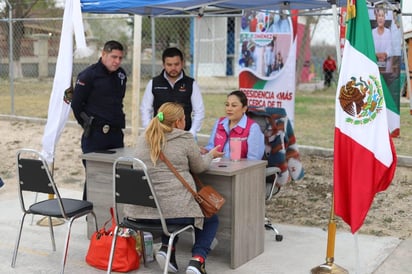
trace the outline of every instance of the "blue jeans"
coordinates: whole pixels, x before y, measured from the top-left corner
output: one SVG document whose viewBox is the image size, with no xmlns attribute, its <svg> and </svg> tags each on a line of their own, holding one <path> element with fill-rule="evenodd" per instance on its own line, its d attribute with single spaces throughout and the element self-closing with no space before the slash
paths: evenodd
<svg viewBox="0 0 412 274">
<path fill-rule="evenodd" d="M 204 218 L 204 224 L 202 230 L 195 227 L 195 242 L 192 248 L 192 256 L 200 256 L 206 259 L 208 254 L 210 251 L 210 247 L 215 237 L 218 227 L 219 221 L 217 215 L 213 215 L 212 217 L 208 218 Z M 173 219 L 166 219 L 167 224 L 194 224 L 194 218 L 177 218 Z M 162 245 L 168 245 L 169 237 L 163 234 L 162 237 Z M 176 236 L 174 240 L 173 246 L 175 246 L 178 240 L 178 236 Z"/>
</svg>

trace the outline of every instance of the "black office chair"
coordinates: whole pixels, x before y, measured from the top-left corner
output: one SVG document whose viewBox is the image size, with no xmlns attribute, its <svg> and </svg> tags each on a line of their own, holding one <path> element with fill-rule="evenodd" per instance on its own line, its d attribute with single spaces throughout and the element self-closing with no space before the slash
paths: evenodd
<svg viewBox="0 0 412 274">
<path fill-rule="evenodd" d="M 304 170 L 301 162 L 299 158 L 299 153 L 293 128 L 288 118 L 284 108 L 262 107 L 257 107 L 249 106 L 247 115 L 255 120 L 260 127 L 265 137 L 265 147 L 266 145 L 264 160 L 268 161 L 266 172 L 266 201 L 268 201 L 276 194 L 280 191 L 280 188 L 291 180 L 297 181 L 303 178 L 304 174 Z M 277 241 L 281 241 L 283 237 L 267 217 L 264 224 L 266 228 L 274 231 Z"/>
<path fill-rule="evenodd" d="M 52 217 L 63 219 L 67 225 L 67 231 L 60 273 L 64 273 L 70 237 L 71 227 L 74 220 L 85 215 L 91 214 L 94 218 L 97 230 L 96 216 L 93 210 L 93 205 L 91 202 L 69 198 L 62 198 L 49 170 L 46 160 L 38 151 L 30 149 L 22 149 L 17 152 L 17 171 L 19 187 L 18 188 L 19 198 L 23 214 L 21 219 L 20 226 L 13 254 L 11 266 L 14 268 L 19 247 L 24 221 L 27 214 L 38 215 L 48 217 L 51 238 L 53 251 L 56 251 L 55 241 L 53 228 Z M 51 199 L 47 198 L 42 200 L 29 203 L 27 201 L 28 192 L 51 194 L 56 198 Z"/>
<path fill-rule="evenodd" d="M 163 214 L 163 210 L 160 206 L 149 175 L 148 174 L 146 165 L 139 159 L 130 157 L 120 157 L 113 163 L 113 188 L 114 210 L 116 225 L 113 235 L 117 235 L 120 228 L 130 228 L 139 232 L 141 239 L 143 239 L 143 231 L 151 232 L 158 235 L 164 234 L 170 236 L 164 268 L 164 273 L 168 274 L 168 267 L 171 255 L 173 241 L 178 234 L 188 230 L 192 230 L 192 237 L 194 243 L 194 226 L 190 224 L 172 224 L 167 224 Z M 123 205 L 127 204 L 147 207 L 156 208 L 159 215 L 160 222 L 155 222 L 147 220 L 139 219 L 129 216 L 125 216 L 122 222 L 119 222 L 119 216 L 124 215 L 119 213 L 121 203 Z M 107 273 L 111 273 L 111 270 L 117 237 L 113 237 Z M 143 243 L 142 250 L 144 263 L 146 266 L 146 260 L 144 247 Z"/>
<path fill-rule="evenodd" d="M 276 167 L 268 167 L 270 166 L 266 167 L 266 192 L 265 201 L 267 202 L 271 200 L 274 195 L 278 194 L 281 188 L 278 184 L 277 186 L 277 180 L 281 171 L 280 168 Z M 271 230 L 274 232 L 276 241 L 281 241 L 283 240 L 283 236 L 279 231 L 276 226 L 272 224 L 271 220 L 267 217 L 265 215 L 265 220 L 264 225 L 267 230 Z"/>
</svg>

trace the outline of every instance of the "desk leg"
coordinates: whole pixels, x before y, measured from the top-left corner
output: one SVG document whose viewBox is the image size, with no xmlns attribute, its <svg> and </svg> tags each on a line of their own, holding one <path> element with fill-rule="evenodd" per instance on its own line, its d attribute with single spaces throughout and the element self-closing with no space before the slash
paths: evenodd
<svg viewBox="0 0 412 274">
<path fill-rule="evenodd" d="M 99 229 L 105 222 L 111 218 L 110 212 L 110 208 L 113 204 L 112 164 L 108 163 L 93 161 L 87 161 L 86 166 L 87 196 L 88 200 L 93 203 L 94 211 L 96 215 L 98 225 Z M 88 218 L 87 225 L 87 230 L 89 239 L 94 232 L 95 228 L 92 218 Z"/>
</svg>

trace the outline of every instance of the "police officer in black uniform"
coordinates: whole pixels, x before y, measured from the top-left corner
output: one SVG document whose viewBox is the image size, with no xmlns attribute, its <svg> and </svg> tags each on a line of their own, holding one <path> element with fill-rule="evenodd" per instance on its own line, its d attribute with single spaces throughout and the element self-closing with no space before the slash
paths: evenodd
<svg viewBox="0 0 412 274">
<path fill-rule="evenodd" d="M 127 78 L 124 69 L 120 67 L 123 58 L 124 50 L 122 44 L 116 41 L 109 41 L 105 43 L 100 59 L 97 62 L 79 73 L 73 93 L 71 105 L 74 115 L 79 124 L 83 127 L 83 132 L 81 140 L 81 147 L 83 153 L 102 151 L 110 149 L 124 147 L 124 135 L 122 129 L 125 129 L 125 115 L 123 111 L 123 99 L 125 95 Z M 86 199 L 86 191 L 84 191 L 83 198 Z"/>
</svg>

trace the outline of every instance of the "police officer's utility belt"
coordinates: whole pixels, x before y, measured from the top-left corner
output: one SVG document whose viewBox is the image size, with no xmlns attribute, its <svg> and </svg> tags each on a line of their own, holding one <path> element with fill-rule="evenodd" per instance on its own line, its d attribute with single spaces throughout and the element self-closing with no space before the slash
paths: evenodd
<svg viewBox="0 0 412 274">
<path fill-rule="evenodd" d="M 93 129 L 97 130 L 101 130 L 104 134 L 108 134 L 110 132 L 118 131 L 122 129 L 119 127 L 114 126 L 107 124 L 100 124 L 98 125 L 93 125 Z"/>
</svg>

